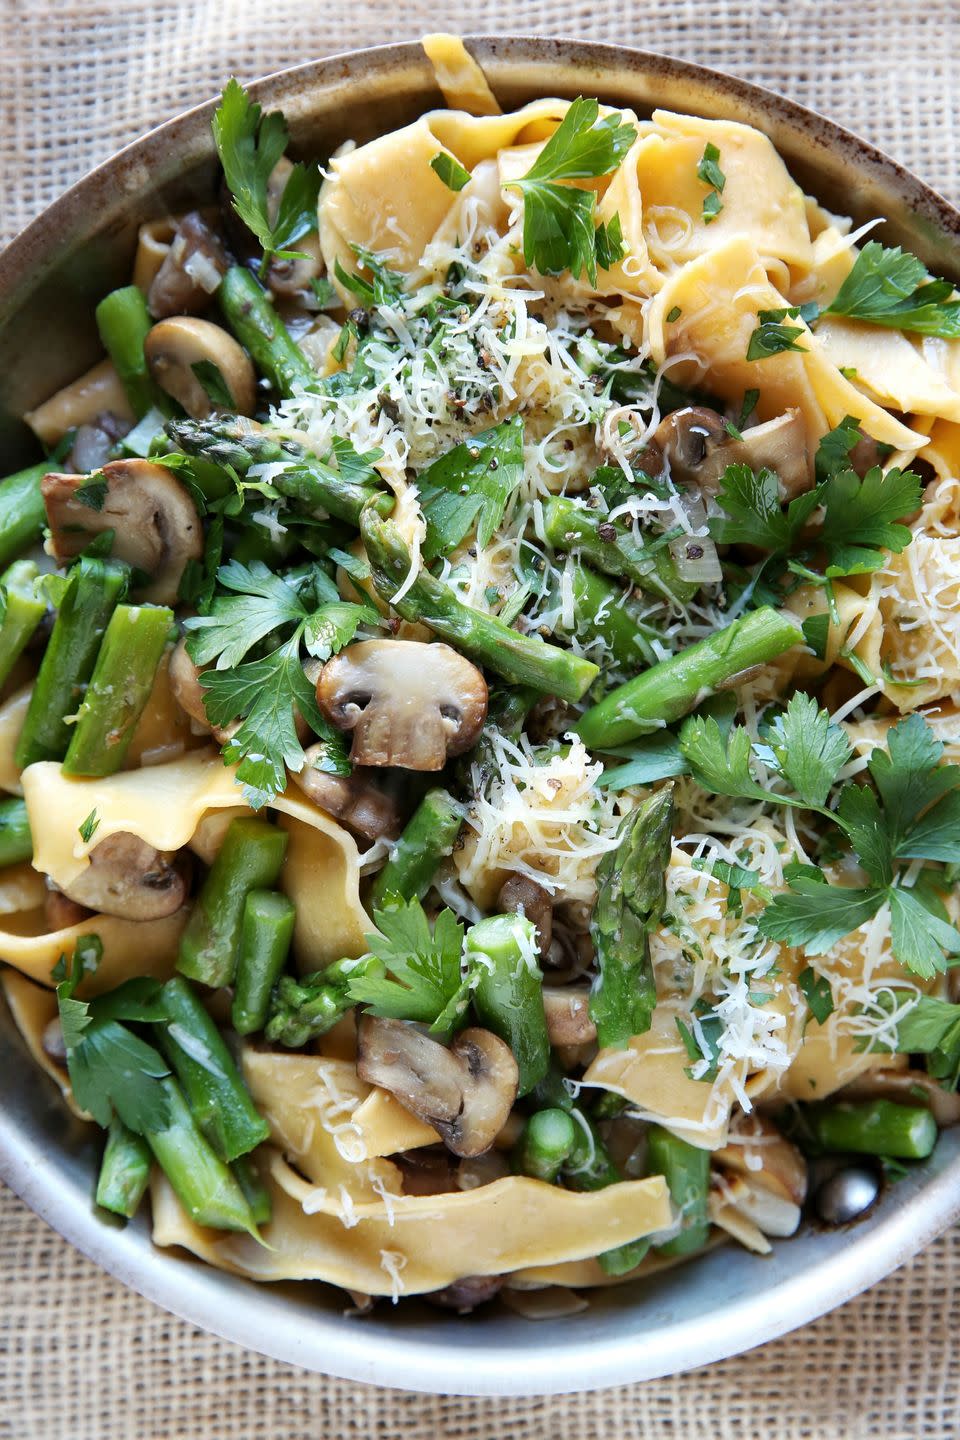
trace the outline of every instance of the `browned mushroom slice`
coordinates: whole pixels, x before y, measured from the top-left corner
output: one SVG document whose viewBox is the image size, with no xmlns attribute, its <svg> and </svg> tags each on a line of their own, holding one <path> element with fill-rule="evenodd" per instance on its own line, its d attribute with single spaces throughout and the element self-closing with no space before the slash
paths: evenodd
<svg viewBox="0 0 960 1440">
<path fill-rule="evenodd" d="M 218 375 L 230 397 L 232 410 L 248 416 L 253 413 L 256 397 L 256 376 L 249 357 L 235 339 L 222 327 L 207 320 L 186 316 L 178 316 L 159 321 L 149 332 L 144 343 L 144 354 L 152 377 L 161 388 L 179 402 L 188 415 L 195 419 L 207 419 L 214 407 L 208 392 L 198 375 L 197 367 L 208 366 Z"/>
<path fill-rule="evenodd" d="M 399 814 L 393 800 L 356 769 L 349 777 L 333 775 L 314 768 L 312 762 L 326 749 L 322 743 L 311 747 L 305 753 L 306 762 L 301 772 L 292 772 L 292 777 L 308 798 L 337 819 L 354 834 L 366 840 L 397 836 L 400 829 Z"/>
<path fill-rule="evenodd" d="M 482 729 L 487 709 L 487 685 L 478 669 L 449 646 L 412 641 L 374 640 L 352 644 L 324 665 L 317 684 L 317 701 L 327 718 L 340 729 L 354 732 L 350 757 L 355 764 L 380 767 L 395 766 L 418 771 L 441 770 L 448 756 L 461 754 L 475 742 Z"/>
<path fill-rule="evenodd" d="M 160 604 L 175 604 L 182 575 L 189 560 L 200 560 L 203 547 L 202 527 L 193 499 L 170 469 L 139 458 L 108 462 L 95 476 L 107 487 L 100 510 L 79 500 L 77 493 L 91 477 L 59 473 L 46 474 L 41 484 L 56 559 L 63 564 L 88 546 L 92 537 L 107 530 L 114 531 L 113 555 L 150 577 L 150 582 L 138 591 L 140 600 Z"/>
<path fill-rule="evenodd" d="M 448 1049 L 408 1022 L 365 1015 L 358 1026 L 357 1072 L 361 1079 L 390 1091 L 406 1109 L 434 1127 L 454 1154 L 473 1157 L 490 1149 L 510 1113 L 518 1088 L 518 1067 L 509 1046 L 490 1032 L 477 1028 L 466 1029 Z"/>
<path fill-rule="evenodd" d="M 503 1276 L 466 1276 L 437 1291 L 426 1293 L 423 1298 L 434 1305 L 453 1310 L 462 1315 L 470 1313 L 479 1306 L 488 1303 L 496 1297 L 503 1285 Z"/>
<path fill-rule="evenodd" d="M 526 875 L 512 873 L 502 886 L 497 897 L 497 910 L 503 913 L 520 914 L 534 924 L 537 934 L 539 952 L 542 958 L 549 952 L 552 938 L 552 924 L 553 908 L 551 896 L 543 887 Z"/>
<path fill-rule="evenodd" d="M 812 474 L 804 421 L 799 409 L 789 409 L 780 416 L 743 431 L 740 439 L 732 436 L 718 413 L 705 407 L 693 406 L 673 412 L 662 420 L 652 439 L 669 466 L 672 478 L 680 485 L 696 485 L 703 496 L 716 496 L 726 468 L 732 464 L 745 463 L 755 470 L 766 468 L 775 472 L 780 479 L 784 498 L 791 498 L 811 486 Z"/>
<path fill-rule="evenodd" d="M 152 282 L 148 294 L 148 307 L 157 318 L 201 312 L 209 307 L 215 292 L 230 263 L 226 250 L 219 236 L 206 223 L 198 212 L 192 211 L 183 218 L 160 268 Z"/>
<path fill-rule="evenodd" d="M 725 1170 L 742 1177 L 754 1188 L 758 1187 L 795 1206 L 802 1205 L 807 1193 L 807 1166 L 802 1154 L 791 1142 L 786 1139 L 772 1122 L 756 1112 L 749 1117 L 741 1116 L 732 1123 L 729 1144 L 714 1152 L 713 1160 Z"/>
<path fill-rule="evenodd" d="M 595 1042 L 597 1035 L 596 1027 L 589 1013 L 589 991 L 584 988 L 569 986 L 544 986 L 542 992 L 549 1039 L 552 1046 L 563 1047 L 578 1046 Z"/>
<path fill-rule="evenodd" d="M 102 840 L 90 853 L 90 865 L 63 891 L 70 899 L 97 912 L 137 921 L 157 919 L 173 913 L 183 904 L 187 891 L 188 869 L 186 861 L 158 851 L 135 835 L 125 832 L 118 832 Z"/>
<path fill-rule="evenodd" d="M 79 923 L 90 915 L 90 910 L 72 900 L 61 890 L 51 885 L 48 880 L 48 888 L 44 901 L 44 918 L 48 930 L 55 931 L 68 928 Z"/>
</svg>

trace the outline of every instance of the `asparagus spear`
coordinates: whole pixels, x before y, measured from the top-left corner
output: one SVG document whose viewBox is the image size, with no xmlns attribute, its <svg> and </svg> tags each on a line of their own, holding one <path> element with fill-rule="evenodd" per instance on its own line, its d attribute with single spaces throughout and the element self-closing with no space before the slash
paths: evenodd
<svg viewBox="0 0 960 1440">
<path fill-rule="evenodd" d="M 139 420 L 153 407 L 170 414 L 170 400 L 151 379 L 144 351 L 144 343 L 153 323 L 142 290 L 132 285 L 110 292 L 96 307 L 95 316 L 101 340 L 112 360 L 135 415 Z"/>
<path fill-rule="evenodd" d="M 662 1174 L 666 1179 L 672 1200 L 681 1215 L 681 1231 L 676 1237 L 657 1247 L 661 1255 L 675 1257 L 689 1254 L 704 1247 L 709 1235 L 709 1224 L 707 1212 L 710 1160 L 708 1151 L 696 1148 L 660 1126 L 652 1125 L 647 1134 L 647 1156 L 648 1170 L 651 1175 Z"/>
<path fill-rule="evenodd" d="M 268 1042 L 291 1048 L 300 1048 L 329 1030 L 355 1003 L 349 996 L 349 982 L 367 976 L 381 976 L 385 973 L 383 964 L 372 955 L 355 960 L 347 959 L 334 962 L 324 970 L 307 975 L 298 981 L 290 976 L 282 976 L 275 989 L 271 1002 L 271 1011 L 265 1033 Z"/>
<path fill-rule="evenodd" d="M 607 574 L 629 578 L 637 585 L 653 594 L 686 602 L 696 593 L 696 585 L 678 578 L 672 556 L 667 546 L 644 545 L 635 538 L 632 531 L 619 522 L 611 522 L 603 515 L 565 497 L 553 497 L 545 503 L 543 511 L 543 529 L 546 540 L 554 549 L 575 552 L 597 569 Z"/>
<path fill-rule="evenodd" d="M 259 1175 L 253 1155 L 244 1155 L 236 1159 L 230 1168 L 249 1206 L 254 1222 L 258 1226 L 268 1224 L 272 1217 L 272 1203 L 270 1194 Z"/>
<path fill-rule="evenodd" d="M 246 1035 L 263 1029 L 268 1017 L 271 993 L 285 966 L 292 938 L 295 919 L 295 907 L 287 897 L 275 891 L 253 890 L 247 895 L 244 907 L 231 1016 L 233 1025 L 238 1034 Z"/>
<path fill-rule="evenodd" d="M 626 815 L 620 827 L 618 847 L 604 855 L 597 870 L 598 897 L 590 926 L 599 968 L 599 978 L 589 1001 L 600 1047 L 624 1047 L 632 1036 L 648 1031 L 657 996 L 649 948 L 649 934 L 661 917 L 665 898 L 664 873 L 671 853 L 672 787 L 666 787 L 649 795 L 636 809 Z"/>
<path fill-rule="evenodd" d="M 492 916 L 476 924 L 468 932 L 465 948 L 465 958 L 480 957 L 479 980 L 472 999 L 480 1022 L 509 1044 L 519 1068 L 518 1096 L 528 1094 L 546 1075 L 550 1061 L 550 1047 L 542 995 L 542 974 L 536 962 L 536 932 L 533 923 L 517 915 Z"/>
<path fill-rule="evenodd" d="M 13 667 L 36 629 L 46 610 L 45 601 L 36 595 L 35 582 L 39 573 L 35 562 L 22 560 L 13 563 L 0 578 L 0 587 L 4 600 L 0 625 L 0 688 L 5 683 Z"/>
<path fill-rule="evenodd" d="M 0 566 L 6 566 L 28 546 L 40 539 L 46 520 L 46 511 L 40 488 L 41 481 L 44 475 L 61 467 L 62 460 L 50 459 L 9 476 L 0 483 Z"/>
<path fill-rule="evenodd" d="M 576 1146 L 578 1130 L 577 1124 L 565 1109 L 549 1108 L 535 1112 L 528 1120 L 518 1143 L 516 1154 L 516 1167 L 522 1174 L 551 1183 L 556 1181 L 562 1168 Z"/>
<path fill-rule="evenodd" d="M 839 1102 L 805 1107 L 805 1117 L 815 1141 L 826 1150 L 890 1157 L 898 1159 L 923 1159 L 931 1154 L 937 1139 L 937 1125 L 931 1111 L 922 1105 L 900 1105 L 884 1098 L 861 1102 Z"/>
<path fill-rule="evenodd" d="M 168 1119 L 165 1128 L 146 1131 L 146 1139 L 156 1159 L 167 1176 L 187 1214 L 197 1224 L 219 1229 L 244 1231 L 257 1236 L 256 1225 L 249 1205 L 237 1180 L 203 1136 L 178 1085 L 170 1076 L 161 1080 L 168 1107 Z"/>
<path fill-rule="evenodd" d="M 241 343 L 249 352 L 256 366 L 269 380 L 274 389 L 284 396 L 292 395 L 295 386 L 317 381 L 317 373 L 292 339 L 265 292 L 249 270 L 235 266 L 227 270 L 218 289 L 217 299 L 227 325 Z"/>
<path fill-rule="evenodd" d="M 803 640 L 795 618 L 764 606 L 733 621 L 730 625 L 656 665 L 616 689 L 581 716 L 576 728 L 588 748 L 611 749 L 676 720 L 695 707 L 703 698 L 742 671 L 768 662 Z"/>
<path fill-rule="evenodd" d="M 32 857 L 33 847 L 26 805 L 22 798 L 12 797 L 0 800 L 0 868 L 19 863 Z"/>
<path fill-rule="evenodd" d="M 435 788 L 428 791 L 411 817 L 394 847 L 386 863 L 373 882 L 369 899 L 369 909 L 381 909 L 387 896 L 394 892 L 408 900 L 413 898 L 422 899 L 431 883 L 440 861 L 451 854 L 462 824 L 463 809 L 446 790 Z"/>
<path fill-rule="evenodd" d="M 643 663 L 650 665 L 657 663 L 657 657 L 650 640 L 658 637 L 658 631 L 638 618 L 636 604 L 627 597 L 619 586 L 582 564 L 573 563 L 571 576 L 574 619 L 572 632 L 584 641 L 600 638 L 617 664 L 627 671 L 634 671 Z M 555 580 L 551 587 L 551 602 L 559 602 L 560 582 Z M 554 627 L 561 633 L 567 633 L 561 624 Z"/>
<path fill-rule="evenodd" d="M 147 701 L 171 631 L 174 613 L 166 607 L 120 605 L 115 609 L 109 621 L 63 764 L 64 773 L 79 776 L 106 776 L 120 769 Z"/>
<path fill-rule="evenodd" d="M 70 743 L 72 731 L 66 719 L 76 712 L 84 687 L 91 674 L 107 622 L 125 588 L 129 572 L 127 567 L 118 563 L 84 556 L 73 567 L 41 665 L 15 753 L 17 766 L 21 770 L 38 761 L 63 759 Z"/>
<path fill-rule="evenodd" d="M 236 969 L 245 901 L 251 890 L 274 887 L 278 879 L 287 847 L 287 834 L 265 821 L 242 817 L 233 821 L 229 827 L 220 850 L 207 875 L 181 939 L 177 968 L 183 975 L 212 987 L 220 987 L 231 983 Z"/>
<path fill-rule="evenodd" d="M 148 1185 L 152 1160 L 150 1147 L 146 1140 L 127 1128 L 117 1117 L 111 1122 L 101 1165 L 96 1193 L 96 1203 L 101 1207 L 126 1218 L 133 1218 Z"/>
<path fill-rule="evenodd" d="M 571 1188 L 578 1190 L 595 1191 L 619 1182 L 622 1178 L 593 1121 L 576 1109 L 576 1142 L 563 1172 L 564 1181 Z M 646 1255 L 651 1242 L 646 1236 L 598 1254 L 596 1258 L 602 1269 L 609 1275 L 621 1275 L 634 1268 Z"/>
<path fill-rule="evenodd" d="M 597 666 L 534 637 L 520 634 L 497 619 L 462 603 L 451 588 L 422 569 L 403 598 L 395 604 L 392 599 L 409 574 L 411 556 L 394 521 L 382 519 L 370 505 L 361 516 L 361 530 L 376 590 L 404 620 L 421 621 L 475 662 L 483 664 L 509 681 L 572 701 L 580 699 L 599 673 Z"/>
<path fill-rule="evenodd" d="M 166 427 L 167 435 L 185 454 L 222 466 L 231 466 L 241 477 L 255 464 L 283 462 L 291 468 L 272 475 L 271 484 L 280 494 L 355 525 L 359 524 L 361 511 L 376 493 L 370 485 L 350 480 L 295 441 L 279 439 L 268 431 L 242 418 L 222 416 L 202 421 L 184 420 L 170 421 Z"/>
</svg>

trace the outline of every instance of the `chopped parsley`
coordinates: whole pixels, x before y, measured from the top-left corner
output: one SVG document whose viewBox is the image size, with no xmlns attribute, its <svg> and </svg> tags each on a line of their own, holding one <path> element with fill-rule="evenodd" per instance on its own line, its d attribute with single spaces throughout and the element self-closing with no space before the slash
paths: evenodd
<svg viewBox="0 0 960 1440">
<path fill-rule="evenodd" d="M 440 151 L 430 161 L 431 167 L 443 183 L 452 191 L 458 192 L 464 188 L 470 179 L 470 172 L 452 155 L 444 151 Z"/>
<path fill-rule="evenodd" d="M 99 826 L 100 822 L 96 808 L 93 808 L 77 828 L 81 838 L 85 843 L 89 843 Z"/>
</svg>

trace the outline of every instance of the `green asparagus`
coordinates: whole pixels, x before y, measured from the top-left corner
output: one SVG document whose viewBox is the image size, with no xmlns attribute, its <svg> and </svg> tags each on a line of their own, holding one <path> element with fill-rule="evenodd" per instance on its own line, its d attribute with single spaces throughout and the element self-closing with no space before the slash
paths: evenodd
<svg viewBox="0 0 960 1440">
<path fill-rule="evenodd" d="M 291 1048 L 300 1048 L 331 1029 L 354 1005 L 348 991 L 349 982 L 369 976 L 382 977 L 385 973 L 383 963 L 373 956 L 335 961 L 324 970 L 307 975 L 298 980 L 290 976 L 281 977 L 274 991 L 265 1034 L 268 1042 Z"/>
<path fill-rule="evenodd" d="M 542 992 L 542 975 L 536 960 L 536 930 L 532 922 L 518 915 L 500 915 L 485 919 L 472 926 L 467 936 L 465 954 L 467 962 L 479 956 L 479 979 L 473 997 L 474 1007 L 482 1024 L 509 1044 L 519 1068 L 518 1096 L 526 1095 L 543 1079 L 549 1067 L 550 1049 Z"/>
<path fill-rule="evenodd" d="M 170 414 L 170 398 L 155 384 L 150 375 L 144 351 L 144 343 L 153 324 L 143 292 L 136 286 L 131 285 L 111 292 L 96 307 L 96 320 L 101 340 L 113 363 L 135 415 L 139 420 L 153 407 Z"/>
<path fill-rule="evenodd" d="M 171 633 L 173 613 L 168 607 L 117 605 L 108 624 L 63 763 L 64 773 L 77 776 L 106 776 L 120 769 L 152 690 L 158 666 Z"/>
<path fill-rule="evenodd" d="M 236 971 L 245 901 L 251 890 L 274 887 L 278 879 L 287 847 L 287 833 L 262 820 L 243 817 L 231 822 L 219 852 L 207 875 L 181 939 L 177 968 L 181 974 L 214 988 L 230 984 Z"/>
<path fill-rule="evenodd" d="M 653 595 L 675 599 L 683 603 L 690 600 L 696 592 L 696 585 L 678 578 L 674 561 L 667 545 L 646 545 L 636 539 L 632 531 L 618 521 L 612 523 L 601 513 L 565 497 L 553 497 L 544 504 L 543 527 L 546 540 L 554 549 L 573 552 L 606 574 L 624 577 Z"/>
<path fill-rule="evenodd" d="M 602 750 L 617 747 L 685 715 L 709 693 L 733 679 L 739 672 L 768 662 L 802 641 L 802 634 L 794 617 L 764 606 L 733 621 L 730 625 L 654 666 L 610 693 L 581 717 L 576 728 L 587 747 Z"/>
<path fill-rule="evenodd" d="M 269 1191 L 261 1178 L 253 1155 L 243 1155 L 233 1162 L 230 1168 L 249 1206 L 255 1224 L 259 1226 L 268 1224 L 272 1217 L 272 1201 Z"/>
<path fill-rule="evenodd" d="M 282 396 L 290 396 L 297 385 L 305 385 L 318 379 L 317 373 L 292 339 L 266 293 L 250 271 L 241 267 L 232 267 L 225 274 L 218 289 L 217 299 L 228 327 L 250 354 L 258 370 L 267 377 L 275 390 Z"/>
<path fill-rule="evenodd" d="M 46 520 L 45 504 L 41 492 L 41 481 L 45 475 L 60 468 L 61 461 L 49 459 L 38 464 L 9 476 L 0 483 L 0 566 L 6 566 L 30 545 L 40 540 Z"/>
<path fill-rule="evenodd" d="M 231 1013 L 233 1026 L 238 1034 L 246 1035 L 263 1029 L 267 1020 L 272 990 L 284 970 L 293 934 L 296 908 L 287 897 L 278 892 L 265 890 L 253 890 L 246 897 L 242 921 L 239 952 Z"/>
<path fill-rule="evenodd" d="M 16 750 L 16 763 L 20 770 L 40 760 L 61 760 L 66 753 L 73 733 L 68 719 L 75 714 L 94 666 L 107 623 L 127 584 L 128 570 L 123 564 L 82 556 L 72 569 L 35 684 Z"/>
<path fill-rule="evenodd" d="M 661 916 L 665 899 L 665 873 L 671 847 L 672 786 L 651 793 L 637 808 L 627 814 L 621 824 L 617 848 L 604 855 L 597 870 L 598 897 L 590 925 L 600 976 L 588 1004 L 601 1047 L 624 1047 L 632 1037 L 648 1031 L 657 997 L 648 938 Z"/>
<path fill-rule="evenodd" d="M 444 789 L 434 788 L 427 792 L 396 842 L 386 863 L 375 879 L 370 894 L 370 909 L 380 909 L 389 894 L 396 893 L 407 899 L 415 898 L 422 899 L 431 883 L 441 860 L 451 854 L 462 824 L 463 809 Z"/>
<path fill-rule="evenodd" d="M 170 1076 L 161 1081 L 168 1108 L 167 1124 L 162 1128 L 147 1130 L 146 1138 L 154 1155 L 170 1182 L 189 1218 L 197 1224 L 217 1229 L 244 1231 L 257 1237 L 256 1225 L 248 1202 L 236 1178 L 203 1136 L 179 1087 Z"/>
<path fill-rule="evenodd" d="M 536 1111 L 527 1121 L 517 1146 L 516 1167 L 522 1174 L 550 1183 L 556 1181 L 563 1166 L 575 1148 L 578 1131 L 577 1124 L 566 1110 L 557 1107 Z"/>
<path fill-rule="evenodd" d="M 175 1071 L 199 1127 L 222 1160 L 231 1161 L 255 1148 L 269 1136 L 269 1125 L 259 1114 L 219 1030 L 188 981 L 175 976 L 163 986 L 163 1003 L 170 1022 L 156 1027 L 156 1034 L 166 1058 Z"/>
<path fill-rule="evenodd" d="M 0 868 L 21 862 L 32 857 L 32 841 L 26 805 L 24 801 L 17 797 L 4 798 L 0 802 Z"/>
<path fill-rule="evenodd" d="M 924 1159 L 932 1153 L 938 1134 L 936 1122 L 931 1111 L 922 1105 L 903 1105 L 881 1098 L 868 1101 L 827 1103 L 805 1107 L 804 1115 L 815 1141 L 825 1150 L 847 1152 L 900 1159 Z"/>
<path fill-rule="evenodd" d="M 461 602 L 451 588 L 422 569 L 400 601 L 394 603 L 392 598 L 406 579 L 413 561 L 394 521 L 385 521 L 368 505 L 361 518 L 361 530 L 376 589 L 404 620 L 422 622 L 475 662 L 482 664 L 510 681 L 571 701 L 580 700 L 599 672 L 596 665 L 536 638 L 518 633 L 503 622 Z"/>
<path fill-rule="evenodd" d="M 116 1116 L 111 1123 L 101 1165 L 96 1193 L 96 1203 L 102 1208 L 129 1219 L 135 1215 L 149 1182 L 151 1163 L 151 1151 L 147 1141 L 127 1128 Z"/>
<path fill-rule="evenodd" d="M 571 1190 L 596 1191 L 620 1182 L 622 1178 L 594 1122 L 581 1111 L 574 1109 L 576 1129 L 576 1142 L 562 1172 L 563 1181 Z M 645 1256 L 650 1246 L 650 1240 L 645 1236 L 598 1254 L 596 1258 L 604 1272 L 611 1275 L 622 1275 L 636 1267 Z"/>
<path fill-rule="evenodd" d="M 695 1147 L 658 1125 L 652 1125 L 647 1134 L 647 1168 L 650 1175 L 662 1174 L 666 1179 L 672 1200 L 680 1215 L 680 1232 L 673 1238 L 657 1247 L 660 1255 L 674 1257 L 687 1255 L 704 1247 L 709 1236 L 709 1224 L 707 1206 L 710 1165 L 709 1152 Z"/>
<path fill-rule="evenodd" d="M 0 624 L 0 688 L 6 682 L 14 665 L 34 633 L 46 610 L 45 601 L 37 595 L 35 583 L 39 573 L 37 565 L 33 561 L 21 560 L 13 563 L 0 578 L 0 596 L 3 600 Z"/>
<path fill-rule="evenodd" d="M 583 644 L 599 638 L 618 666 L 629 672 L 635 671 L 641 664 L 652 665 L 657 662 L 657 655 L 650 642 L 658 636 L 657 630 L 639 619 L 637 602 L 632 601 L 622 588 L 584 565 L 570 561 L 573 622 L 569 629 L 562 617 L 554 627 L 559 634 L 575 634 Z M 551 584 L 551 602 L 559 604 L 562 580 Z"/>
</svg>

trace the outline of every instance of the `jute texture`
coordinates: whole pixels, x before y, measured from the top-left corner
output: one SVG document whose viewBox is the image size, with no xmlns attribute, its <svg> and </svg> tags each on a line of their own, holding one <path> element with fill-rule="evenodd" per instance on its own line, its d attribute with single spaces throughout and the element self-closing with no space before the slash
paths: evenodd
<svg viewBox="0 0 960 1440">
<path fill-rule="evenodd" d="M 685 1377 L 570 1398 L 490 1401 L 395 1394 L 312 1376 L 203 1335 L 107 1279 L 30 1214 L 9 1192 L 0 1191 L 0 1440 L 349 1440 L 596 1440 L 694 1440 L 922 1440 L 945 1440 L 960 1433 L 960 1404 L 952 1341 L 960 1320 L 960 1229 L 943 1238 L 898 1274 L 833 1315 L 756 1352 Z M 231 72 L 245 79 L 318 55 L 443 28 L 554 34 L 622 42 L 671 53 L 754 79 L 833 116 L 883 146 L 954 200 L 960 198 L 960 8 L 954 0 L 594 0 L 473 0 L 352 0 L 348 6 L 301 0 L 59 0 L 0 0 L 0 240 L 6 240 L 81 173 L 145 129 L 213 93 Z"/>
</svg>

